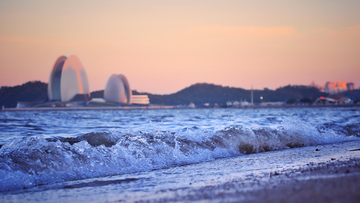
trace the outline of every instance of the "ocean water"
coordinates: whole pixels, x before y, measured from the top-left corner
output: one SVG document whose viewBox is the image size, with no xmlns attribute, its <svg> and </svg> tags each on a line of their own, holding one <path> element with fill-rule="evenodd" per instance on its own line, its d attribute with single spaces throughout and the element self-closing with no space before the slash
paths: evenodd
<svg viewBox="0 0 360 203">
<path fill-rule="evenodd" d="M 258 108 L 236 109 L 169 109 L 147 110 L 90 110 L 68 111 L 0 111 L 0 200 L 12 202 L 20 201 L 25 198 L 29 201 L 44 201 L 48 202 L 67 201 L 92 202 L 115 201 L 136 201 L 146 199 L 153 201 L 163 198 L 171 198 L 184 201 L 181 197 L 190 195 L 197 189 L 211 185 L 221 185 L 229 181 L 245 179 L 250 176 L 265 177 L 278 169 L 289 170 L 302 167 L 311 161 L 320 162 L 334 156 L 350 158 L 357 155 L 344 149 L 359 147 L 360 129 L 360 107 L 325 107 L 305 108 Z M 314 147 L 322 150 L 324 154 L 314 157 Z M 175 193 L 179 189 L 187 194 Z"/>
</svg>

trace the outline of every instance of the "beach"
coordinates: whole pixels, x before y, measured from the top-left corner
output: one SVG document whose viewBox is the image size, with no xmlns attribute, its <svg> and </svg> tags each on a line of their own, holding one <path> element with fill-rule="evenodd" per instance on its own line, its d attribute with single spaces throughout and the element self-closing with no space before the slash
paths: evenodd
<svg viewBox="0 0 360 203">
<path fill-rule="evenodd" d="M 330 161 L 319 163 L 309 164 L 308 168 L 304 167 L 303 169 L 292 171 L 284 171 L 272 173 L 267 181 L 263 181 L 255 178 L 245 183 L 240 180 L 228 182 L 220 185 L 203 187 L 199 189 L 192 191 L 190 195 L 182 196 L 180 195 L 174 198 L 168 198 L 152 200 L 139 200 L 139 202 L 176 202 L 180 201 L 185 202 L 189 201 L 202 202 L 272 202 L 360 202 L 360 155 L 356 158 L 352 158 L 346 161 Z M 179 190 L 174 192 L 178 194 L 190 192 Z"/>
<path fill-rule="evenodd" d="M 359 159 L 352 159 L 347 162 L 341 162 L 330 164 L 326 164 L 326 169 L 322 165 L 313 167 L 307 170 L 304 175 L 295 175 L 290 179 L 285 180 L 279 184 L 265 187 L 263 190 L 259 190 L 248 193 L 243 193 L 245 202 L 261 201 L 270 202 L 360 202 L 360 163 Z M 328 166 L 336 169 L 334 170 L 329 170 Z M 286 178 L 280 176 L 279 179 Z"/>
<path fill-rule="evenodd" d="M 310 162 L 296 169 L 284 169 L 281 167 L 265 175 L 256 175 L 260 172 L 251 173 L 244 177 L 226 182 L 221 184 L 201 187 L 197 189 L 191 188 L 181 189 L 174 191 L 166 191 L 153 194 L 155 199 L 143 200 L 137 199 L 141 202 L 186 202 L 190 201 L 201 202 L 205 201 L 212 202 L 359 202 L 360 198 L 360 149 L 352 149 L 352 146 L 360 146 L 359 142 L 355 145 L 348 145 L 349 143 L 338 145 L 308 147 L 308 151 L 315 150 L 314 156 L 319 157 L 323 157 L 321 162 Z M 173 194 L 173 198 L 167 198 L 159 199 L 155 196 L 165 196 L 166 192 Z M 343 147 L 350 151 L 342 155 L 339 153 L 329 154 L 330 151 L 345 151 Z M 302 157 L 311 160 L 313 157 Z M 326 148 L 334 148 L 329 150 Z"/>
</svg>

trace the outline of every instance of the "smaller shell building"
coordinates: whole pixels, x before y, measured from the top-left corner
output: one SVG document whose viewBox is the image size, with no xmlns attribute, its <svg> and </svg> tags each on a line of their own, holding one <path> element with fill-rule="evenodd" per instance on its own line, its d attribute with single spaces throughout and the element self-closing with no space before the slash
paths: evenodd
<svg viewBox="0 0 360 203">
<path fill-rule="evenodd" d="M 121 104 L 132 105 L 149 105 L 150 103 L 149 99 L 147 95 L 132 95 L 132 91 L 130 88 L 129 82 L 125 76 L 121 74 L 120 75 L 114 74 L 109 78 L 104 91 L 104 100 L 108 102 L 112 102 Z"/>
<path fill-rule="evenodd" d="M 113 102 L 126 104 L 130 105 L 131 104 L 132 92 L 129 85 L 128 81 L 125 76 L 120 74 L 120 75 L 113 74 L 109 78 L 104 91 L 104 99 L 107 101 Z"/>
<path fill-rule="evenodd" d="M 78 57 L 74 55 L 68 57 L 64 56 L 60 56 L 56 61 L 50 75 L 48 87 L 48 96 L 50 101 L 61 101 L 65 102 L 74 100 L 74 98 L 79 96 L 88 99 L 89 97 L 89 85 L 86 73 L 82 64 Z"/>
</svg>

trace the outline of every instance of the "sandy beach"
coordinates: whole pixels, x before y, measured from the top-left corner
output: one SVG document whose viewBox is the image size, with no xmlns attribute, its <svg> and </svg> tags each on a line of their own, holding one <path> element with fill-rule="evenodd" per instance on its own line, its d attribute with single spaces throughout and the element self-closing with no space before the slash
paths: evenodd
<svg viewBox="0 0 360 203">
<path fill-rule="evenodd" d="M 167 199 L 167 198 L 150 201 L 139 201 L 142 202 L 175 202 L 180 201 L 185 202 L 189 201 L 202 202 L 355 202 L 360 202 L 360 158 L 354 158 L 347 161 L 343 161 L 327 162 L 310 165 L 306 168 L 300 170 L 289 172 L 276 172 L 265 182 L 255 179 L 250 183 L 245 184 L 240 181 L 234 181 L 215 186 L 203 187 L 192 192 L 179 190 L 175 193 L 191 194 L 185 196 Z"/>
<path fill-rule="evenodd" d="M 192 188 L 180 189 L 172 191 L 163 191 L 164 194 L 160 191 L 149 200 L 139 200 L 139 202 L 240 202 L 360 202 L 360 149 L 351 147 L 347 149 L 352 155 L 344 154 L 344 157 L 338 154 L 334 154 L 332 159 L 328 152 L 322 153 L 323 149 L 330 147 L 326 145 L 319 146 L 309 147 L 309 150 L 315 150 L 316 157 L 326 156 L 327 161 L 319 162 L 311 162 L 297 169 L 277 170 L 270 172 L 267 176 L 253 174 L 244 178 L 236 179 L 217 185 L 200 187 L 196 189 Z M 169 195 L 170 192 L 174 198 L 156 198 L 156 196 L 160 197 Z M 332 145 L 333 148 L 341 147 L 346 144 Z"/>
<path fill-rule="evenodd" d="M 279 179 L 284 178 L 278 185 L 270 185 L 261 190 L 254 191 L 244 195 L 246 202 L 258 201 L 273 202 L 360 202 L 360 163 L 359 159 L 354 159 L 348 162 L 341 162 L 334 164 L 326 164 L 326 168 L 321 165 L 301 172 L 305 173 L 307 175 L 295 175 L 290 179 L 286 179 L 285 175 L 280 175 Z M 331 167 L 330 171 L 328 167 Z"/>
</svg>

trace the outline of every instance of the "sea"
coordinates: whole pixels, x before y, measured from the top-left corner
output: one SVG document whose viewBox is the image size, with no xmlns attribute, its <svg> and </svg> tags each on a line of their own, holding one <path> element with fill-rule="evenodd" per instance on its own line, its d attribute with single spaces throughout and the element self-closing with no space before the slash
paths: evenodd
<svg viewBox="0 0 360 203">
<path fill-rule="evenodd" d="M 258 108 L 185 109 L 87 110 L 64 110 L 0 111 L 0 202 L 132 202 L 201 201 L 229 191 L 227 184 L 235 181 L 244 185 L 235 189 L 247 190 L 255 187 L 262 181 L 268 181 L 270 176 L 278 171 L 293 171 L 306 167 L 311 163 L 319 163 L 329 160 L 347 160 L 355 157 L 359 158 L 359 153 L 348 150 L 360 148 L 360 107 L 331 107 Z M 215 190 L 204 190 L 211 185 Z M 255 180 L 259 183 L 251 184 Z M 323 152 L 317 156 L 318 151 Z"/>
</svg>

